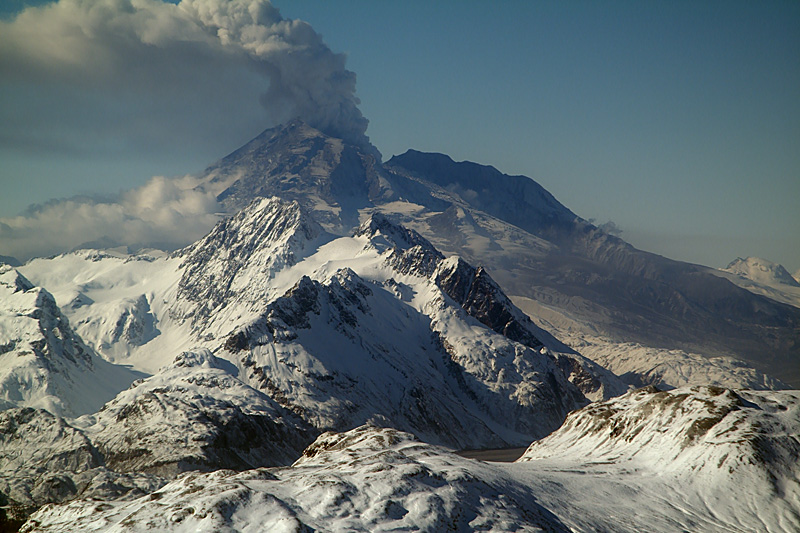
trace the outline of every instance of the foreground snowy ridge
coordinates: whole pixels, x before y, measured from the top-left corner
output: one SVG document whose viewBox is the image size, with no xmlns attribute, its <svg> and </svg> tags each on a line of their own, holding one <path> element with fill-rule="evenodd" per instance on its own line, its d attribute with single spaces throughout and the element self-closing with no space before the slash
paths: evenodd
<svg viewBox="0 0 800 533">
<path fill-rule="evenodd" d="M 644 389 L 576 411 L 561 430 L 533 445 L 518 463 L 484 463 L 458 456 L 442 448 L 421 443 L 408 434 L 392 429 L 363 426 L 344 433 L 323 433 L 291 467 L 251 470 L 244 472 L 187 473 L 145 497 L 100 502 L 88 499 L 41 508 L 22 530 L 27 532 L 94 531 L 122 530 L 221 531 L 375 531 L 406 530 L 435 531 L 569 531 L 668 532 L 685 530 L 715 532 L 796 531 L 800 524 L 800 488 L 797 457 L 800 452 L 800 395 L 795 392 L 751 393 L 713 388 L 688 388 L 667 392 Z"/>
</svg>

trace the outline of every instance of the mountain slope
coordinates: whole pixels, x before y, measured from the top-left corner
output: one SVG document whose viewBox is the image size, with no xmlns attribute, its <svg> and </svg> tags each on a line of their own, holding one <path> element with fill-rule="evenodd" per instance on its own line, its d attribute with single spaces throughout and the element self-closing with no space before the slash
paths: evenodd
<svg viewBox="0 0 800 533">
<path fill-rule="evenodd" d="M 257 312 L 269 296 L 276 273 L 292 265 L 333 237 L 325 232 L 322 227 L 304 213 L 296 202 L 289 203 L 273 198 L 258 200 L 228 219 L 221 221 L 202 239 L 175 254 L 181 260 L 179 268 L 181 275 L 175 299 L 177 304 L 171 314 L 183 320 L 190 319 L 194 330 L 205 334 L 216 329 L 213 325 L 230 319 L 228 307 L 234 307 L 237 314 Z"/>
<path fill-rule="evenodd" d="M 421 236 L 393 224 L 380 216 L 366 220 L 353 237 L 338 238 L 320 247 L 319 251 L 274 277 L 276 287 L 287 280 L 300 280 L 265 307 L 260 317 L 231 332 L 222 345 L 224 355 L 239 364 L 251 385 L 262 389 L 320 429 L 346 429 L 368 422 L 409 430 L 430 441 L 458 447 L 477 447 L 519 442 L 555 429 L 567 411 L 583 402 L 583 395 L 570 383 L 536 336 L 537 328 L 515 308 L 485 273 L 478 277 L 484 290 L 481 302 L 497 312 L 495 329 L 483 325 L 490 315 L 471 305 L 468 294 L 459 294 L 460 304 L 447 294 L 475 284 L 476 270 L 455 258 L 447 261 Z"/>
<path fill-rule="evenodd" d="M 267 130 L 242 147 L 208 168 L 203 175 L 204 189 L 213 192 L 230 213 L 238 211 L 251 202 L 253 198 L 277 196 L 285 200 L 295 200 L 328 230 L 342 235 L 358 224 L 357 210 L 390 193 L 374 155 L 356 146 L 326 135 L 299 120 L 295 120 L 281 126 Z"/>
<path fill-rule="evenodd" d="M 411 152 L 387 161 L 389 180 L 406 180 L 436 192 L 438 202 L 446 199 L 470 216 L 452 221 L 445 230 L 440 217 L 418 217 L 414 227 L 447 253 L 457 253 L 469 261 L 479 260 L 492 269 L 509 293 L 537 300 L 559 310 L 578 321 L 590 322 L 597 332 L 611 337 L 657 347 L 680 348 L 711 355 L 733 355 L 792 384 L 800 384 L 800 343 L 800 310 L 745 291 L 699 267 L 643 252 L 585 222 L 543 193 L 525 177 L 511 177 L 479 165 L 456 163 L 442 155 Z M 523 235 L 510 240 L 503 223 L 511 224 L 523 231 Z M 520 238 L 530 240 L 529 251 L 516 245 Z M 552 245 L 543 247 L 537 239 L 544 239 Z"/>
<path fill-rule="evenodd" d="M 48 503 L 69 501 L 77 497 L 97 499 L 109 499 L 137 497 L 149 493 L 163 485 L 164 481 L 149 475 L 134 472 L 130 473 L 113 472 L 105 467 L 103 456 L 84 433 L 60 417 L 44 410 L 25 407 L 0 411 L 0 501 L 4 502 L 0 516 L 0 526 L 6 526 L 5 519 L 22 520 L 39 507 Z"/>
<path fill-rule="evenodd" d="M 145 472 L 171 477 L 185 470 L 240 469 L 291 463 L 314 436 L 314 432 L 291 413 L 235 378 L 236 369 L 228 362 L 215 357 L 205 349 L 180 354 L 173 363 L 155 375 L 135 384 L 108 403 L 96 414 L 83 417 L 73 423 L 80 427 L 102 454 L 108 467 L 123 472 Z"/>
<path fill-rule="evenodd" d="M 674 493 L 684 493 L 685 503 L 695 508 L 705 505 L 733 531 L 788 531 L 800 528 L 800 417 L 800 395 L 795 391 L 773 392 L 737 391 L 715 387 L 691 387 L 665 392 L 650 388 L 641 389 L 609 401 L 593 404 L 571 414 L 560 429 L 544 439 L 534 442 L 519 461 L 528 462 L 533 466 L 566 473 L 578 469 L 605 476 L 610 480 L 631 477 L 669 487 L 668 498 L 675 498 Z M 699 522 L 696 529 L 704 529 Z"/>
</svg>

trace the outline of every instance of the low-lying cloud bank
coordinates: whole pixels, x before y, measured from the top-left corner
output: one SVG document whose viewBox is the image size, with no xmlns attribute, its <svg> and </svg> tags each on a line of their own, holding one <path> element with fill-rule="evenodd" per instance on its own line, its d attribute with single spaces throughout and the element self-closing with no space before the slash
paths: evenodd
<svg viewBox="0 0 800 533">
<path fill-rule="evenodd" d="M 31 208 L 25 213 L 17 217 L 0 218 L 0 254 L 26 261 L 32 257 L 53 255 L 96 243 L 106 246 L 127 246 L 134 248 L 156 247 L 169 250 L 180 248 L 202 237 L 219 219 L 219 206 L 213 194 L 196 189 L 197 181 L 195 177 L 169 178 L 156 176 L 142 187 L 121 193 L 117 198 L 103 200 L 81 197 L 53 201 Z"/>
</svg>

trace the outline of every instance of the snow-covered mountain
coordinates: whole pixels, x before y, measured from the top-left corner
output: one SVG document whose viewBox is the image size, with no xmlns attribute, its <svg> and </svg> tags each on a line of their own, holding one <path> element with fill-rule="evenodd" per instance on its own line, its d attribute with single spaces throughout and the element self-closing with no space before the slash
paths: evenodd
<svg viewBox="0 0 800 533">
<path fill-rule="evenodd" d="M 341 434 L 323 434 L 291 468 L 186 475 L 146 497 L 130 501 L 104 502 L 102 508 L 83 500 L 60 507 L 47 506 L 33 516 L 26 531 L 105 531 L 123 527 L 129 530 L 244 531 L 320 531 L 377 531 L 400 530 L 438 531 L 569 531 L 560 521 L 540 505 L 524 487 L 512 485 L 513 479 L 492 467 L 459 457 L 440 448 L 421 443 L 408 434 L 389 429 L 366 426 Z"/>
<path fill-rule="evenodd" d="M 43 409 L 26 408 L 10 409 L 0 412 L 0 491 L 14 515 L 22 516 L 47 503 L 68 501 L 77 497 L 96 498 L 131 498 L 152 492 L 180 473 L 189 470 L 243 469 L 291 464 L 318 433 L 264 394 L 249 387 L 234 377 L 237 369 L 229 362 L 216 358 L 206 350 L 182 353 L 156 375 L 138 381 L 111 400 L 97 412 L 74 419 L 66 420 Z"/>
<path fill-rule="evenodd" d="M 630 479 L 634 484 L 651 483 L 665 489 L 661 498 L 691 509 L 706 507 L 707 511 L 698 515 L 693 530 L 724 529 L 723 524 L 730 531 L 793 531 L 800 528 L 800 424 L 800 395 L 795 391 L 770 392 L 738 391 L 716 387 L 691 387 L 666 392 L 648 387 L 605 402 L 596 403 L 571 414 L 559 430 L 546 438 L 532 444 L 519 461 L 566 473 L 581 468 L 588 475 L 605 474 L 611 480 Z M 706 523 L 708 513 L 715 518 L 716 528 Z M 613 515 L 613 503 L 605 512 Z M 640 501 L 635 492 L 629 496 Z"/>
<path fill-rule="evenodd" d="M 108 358 L 152 374 L 172 362 L 164 356 L 193 346 L 206 347 L 237 369 L 234 375 L 319 431 L 344 430 L 366 423 L 395 427 L 455 448 L 523 445 L 556 429 L 569 411 L 586 403 L 586 396 L 597 400 L 623 393 L 628 387 L 610 372 L 573 351 L 537 326 L 509 300 L 485 269 L 473 267 L 457 257 L 446 258 L 424 238 L 376 213 L 365 220 L 351 236 L 339 237 L 324 230 L 296 201 L 257 199 L 234 216 L 222 221 L 202 240 L 169 256 L 130 256 L 77 253 L 29 262 L 24 271 L 66 297 L 65 313 L 74 313 L 77 330 L 98 343 L 98 350 Z M 149 334 L 135 337 L 114 334 L 135 316 Z M 130 312 L 136 301 L 148 311 L 143 315 Z"/>
<path fill-rule="evenodd" d="M 762 372 L 765 368 L 796 384 L 800 310 L 734 285 L 724 277 L 738 275 L 672 261 L 636 249 L 579 218 L 531 179 L 414 150 L 381 165 L 375 155 L 295 121 L 266 132 L 208 169 L 197 181 L 230 211 L 205 237 L 174 253 L 83 250 L 33 261 L 17 269 L 0 264 L 0 435 L 0 497 L 20 517 L 47 502 L 70 504 L 43 507 L 25 527 L 29 530 L 179 529 L 244 530 L 269 522 L 293 530 L 376 530 L 402 528 L 574 531 L 777 530 L 798 526 L 797 456 L 800 400 L 794 392 L 745 392 L 741 387 L 771 389 L 786 385 Z M 445 449 L 526 446 L 535 440 L 520 464 L 483 464 L 454 455 Z M 729 496 L 736 484 L 757 487 L 760 493 L 736 507 Z"/>
<path fill-rule="evenodd" d="M 761 258 L 749 257 L 745 259 L 738 258 L 729 264 L 726 268 L 715 271 L 716 274 L 724 277 L 739 286 L 753 293 L 765 296 L 773 300 L 791 305 L 800 308 L 800 282 L 781 265 Z"/>
<path fill-rule="evenodd" d="M 700 266 L 682 263 L 641 251 L 581 219 L 530 178 L 506 175 L 491 167 L 466 162 L 458 163 L 443 155 L 410 151 L 379 165 L 371 154 L 296 121 L 267 131 L 205 171 L 202 186 L 232 210 L 240 208 L 254 196 L 276 196 L 297 201 L 330 232 L 345 235 L 371 212 L 379 211 L 428 238 L 444 255 L 458 255 L 468 262 L 485 266 L 514 301 L 545 305 L 563 321 L 582 325 L 584 333 L 665 349 L 679 349 L 708 356 L 734 357 L 794 385 L 800 385 L 797 333 L 800 323 L 800 311 L 740 288 Z"/>
<path fill-rule="evenodd" d="M 7 265 L 0 265 L 0 408 L 25 407 L 43 408 L 55 414 L 74 416 L 95 411 L 120 390 L 142 375 L 141 374 L 109 363 L 99 357 L 73 330 L 51 294 L 43 288 L 35 286 L 15 269 Z"/>
<path fill-rule="evenodd" d="M 750 280 L 758 282 L 766 285 L 781 284 L 793 287 L 800 287 L 800 283 L 781 265 L 764 259 L 753 257 L 748 257 L 744 259 L 738 258 L 730 263 L 724 270 Z"/>
</svg>

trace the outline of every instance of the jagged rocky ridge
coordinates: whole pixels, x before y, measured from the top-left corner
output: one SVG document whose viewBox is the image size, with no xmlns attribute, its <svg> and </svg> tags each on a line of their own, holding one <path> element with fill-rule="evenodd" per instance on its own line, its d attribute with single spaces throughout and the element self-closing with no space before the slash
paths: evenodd
<svg viewBox="0 0 800 533">
<path fill-rule="evenodd" d="M 541 332 L 510 301 L 483 270 L 473 268 L 456 259 L 446 259 L 418 234 L 390 223 L 386 218 L 376 214 L 361 225 L 353 237 L 333 240 L 305 261 L 315 267 L 319 261 L 324 269 L 304 275 L 281 296 L 270 302 L 257 318 L 228 335 L 221 348 L 243 368 L 248 383 L 263 390 L 321 430 L 343 430 L 368 422 L 409 430 L 430 441 L 458 447 L 494 446 L 523 441 L 554 429 L 569 410 L 585 401 L 582 394 L 574 388 L 536 334 Z M 334 255 L 324 247 L 335 248 L 356 260 Z M 614 375 L 603 376 L 611 387 L 616 386 Z M 338 263 L 354 265 L 365 277 Z M 306 273 L 304 261 L 295 269 Z"/>
<path fill-rule="evenodd" d="M 315 245 L 331 238 L 320 225 L 303 214 L 296 202 L 289 203 L 274 198 L 260 200 L 228 219 L 222 221 L 204 238 L 176 254 L 181 260 L 181 276 L 177 291 L 177 299 L 183 311 L 181 318 L 190 318 L 196 331 L 201 331 L 208 328 L 210 320 L 220 315 L 228 305 L 255 310 L 269 290 L 271 278 L 279 271 L 296 263 L 302 256 L 304 249 L 316 249 Z"/>
</svg>

